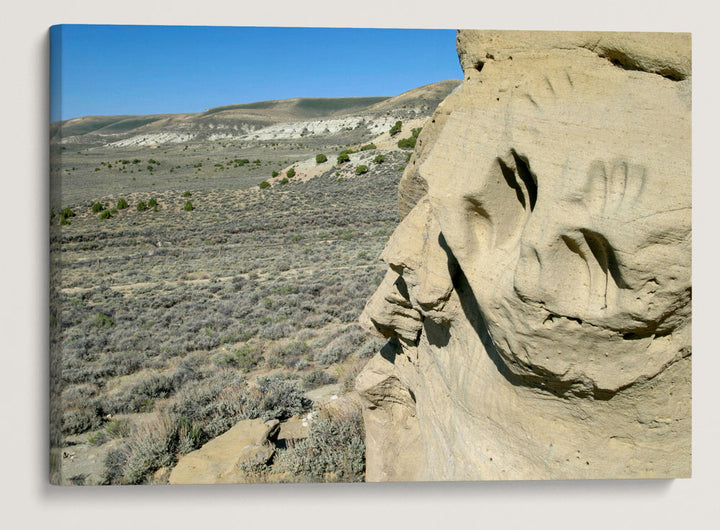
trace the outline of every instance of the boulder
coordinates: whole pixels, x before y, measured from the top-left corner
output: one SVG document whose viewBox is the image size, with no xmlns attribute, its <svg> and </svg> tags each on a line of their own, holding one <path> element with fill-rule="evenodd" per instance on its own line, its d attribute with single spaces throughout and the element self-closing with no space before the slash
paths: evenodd
<svg viewBox="0 0 720 530">
<path fill-rule="evenodd" d="M 265 464 L 274 456 L 274 447 L 267 439 L 279 433 L 279 422 L 265 422 L 261 419 L 240 421 L 225 433 L 208 442 L 199 449 L 191 452 L 180 458 L 170 474 L 168 482 L 172 484 L 201 484 L 240 483 L 249 481 L 240 467 L 242 463 L 256 464 Z"/>
</svg>

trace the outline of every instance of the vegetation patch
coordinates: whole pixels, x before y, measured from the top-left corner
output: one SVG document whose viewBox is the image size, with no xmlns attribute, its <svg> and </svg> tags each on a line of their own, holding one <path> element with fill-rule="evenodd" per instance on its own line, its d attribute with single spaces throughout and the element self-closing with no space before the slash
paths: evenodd
<svg viewBox="0 0 720 530">
<path fill-rule="evenodd" d="M 414 128 L 410 137 L 402 139 L 398 141 L 398 147 L 405 149 L 414 149 L 416 145 L 417 139 L 422 129 L 423 128 Z"/>
<path fill-rule="evenodd" d="M 400 121 L 396 121 L 396 122 L 391 128 L 388 133 L 392 136 L 393 136 L 397 135 L 402 129 L 402 122 Z"/>
<path fill-rule="evenodd" d="M 56 204 L 54 210 L 74 224 L 50 232 L 51 255 L 63 257 L 62 274 L 51 279 L 58 288 L 52 299 L 55 328 L 52 348 L 62 348 L 57 370 L 61 384 L 61 450 L 98 444 L 93 450 L 100 468 L 83 483 L 129 484 L 162 481 L 154 473 L 172 468 L 177 460 L 246 418 L 284 418 L 311 410 L 306 392 L 327 385 L 339 385 L 339 393 L 350 390 L 357 366 L 378 349 L 378 341 L 355 325 L 365 303 L 385 273 L 377 258 L 397 222 L 395 199 L 403 152 L 386 151 L 384 164 L 370 164 L 364 178 L 346 178 L 337 167 L 313 178 L 257 193 L 247 189 L 212 188 L 214 179 L 223 179 L 244 156 L 234 154 L 224 159 L 210 152 L 192 154 L 197 144 L 189 143 L 187 159 L 161 159 L 163 149 L 151 151 L 158 164 L 150 164 L 148 154 L 110 158 L 99 177 L 125 168 L 129 171 L 153 165 L 157 180 L 162 168 L 181 166 L 172 178 L 188 180 L 174 188 L 133 192 L 83 191 L 89 198 L 67 202 L 66 217 Z M 100 226 L 86 215 L 95 201 L 111 214 L 121 197 L 129 203 L 113 220 Z M 191 223 L 182 206 L 192 195 L 177 200 L 192 185 L 202 191 L 202 208 L 194 209 Z M 166 204 L 181 206 L 162 209 L 160 216 L 133 213 Z M 342 480 L 359 474 L 325 472 L 323 480 Z M 263 160 L 262 165 L 243 163 L 244 169 L 265 167 L 266 158 L 251 152 L 248 160 Z M 70 481 L 74 464 L 66 459 L 64 482 Z M 225 165 L 225 173 L 212 175 L 215 162 Z M 100 161 L 89 159 L 85 168 L 90 174 Z M 274 168 L 289 167 L 294 160 L 282 159 Z M 301 156 L 315 156 L 320 150 L 311 146 Z M 312 472 L 295 480 L 309 480 Z"/>
<path fill-rule="evenodd" d="M 296 442 L 287 449 L 278 453 L 274 470 L 278 472 L 289 472 L 295 482 L 359 482 L 364 480 L 365 464 L 365 436 L 362 415 L 358 406 L 329 413 L 326 409 L 321 411 L 311 419 L 307 438 Z"/>
</svg>

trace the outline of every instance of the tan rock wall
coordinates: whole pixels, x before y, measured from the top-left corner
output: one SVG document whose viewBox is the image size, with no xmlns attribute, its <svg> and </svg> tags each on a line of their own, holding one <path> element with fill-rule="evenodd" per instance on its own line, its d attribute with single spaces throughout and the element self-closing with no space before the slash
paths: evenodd
<svg viewBox="0 0 720 530">
<path fill-rule="evenodd" d="M 359 388 L 368 400 L 368 478 L 378 480 L 580 478 L 688 476 L 690 472 L 691 236 L 691 180 L 690 37 L 683 34 L 647 34 L 459 31 L 457 42 L 465 79 L 461 89 L 447 98 L 420 135 L 418 146 L 399 188 L 399 206 L 403 220 L 382 254 L 389 267 L 385 281 L 369 301 L 361 319 L 365 326 L 392 338 L 396 353 L 377 365 L 384 376 L 362 377 Z M 402 461 L 381 456 L 385 450 L 400 454 L 407 445 L 388 441 L 405 439 L 415 428 L 421 442 L 407 449 L 413 456 Z M 400 407 L 412 428 L 401 431 L 393 420 Z M 411 403 L 383 398 L 383 394 L 411 396 Z"/>
</svg>

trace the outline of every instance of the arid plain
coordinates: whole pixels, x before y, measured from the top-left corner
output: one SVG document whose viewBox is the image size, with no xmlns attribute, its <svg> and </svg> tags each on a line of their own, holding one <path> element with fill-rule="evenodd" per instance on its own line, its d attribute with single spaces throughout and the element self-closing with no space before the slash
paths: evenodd
<svg viewBox="0 0 720 530">
<path fill-rule="evenodd" d="M 177 461 L 244 420 L 280 420 L 268 459 L 248 461 L 242 477 L 249 481 L 355 481 L 364 479 L 363 421 L 352 394 L 356 374 L 384 342 L 363 331 L 356 322 L 362 308 L 383 277 L 384 267 L 377 258 L 397 224 L 397 185 L 405 166 L 412 163 L 412 148 L 420 128 L 459 81 L 445 81 L 390 98 L 301 99 L 222 107 L 194 115 L 82 118 L 51 126 L 51 481 L 64 484 L 166 483 Z M 322 445 L 328 461 L 308 457 Z M 322 416 L 308 423 L 307 414 Z"/>
</svg>

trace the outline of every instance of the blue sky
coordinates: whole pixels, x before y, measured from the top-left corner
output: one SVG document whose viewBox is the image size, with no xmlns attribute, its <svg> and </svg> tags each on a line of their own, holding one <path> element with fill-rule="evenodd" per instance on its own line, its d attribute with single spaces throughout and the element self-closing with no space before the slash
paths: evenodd
<svg viewBox="0 0 720 530">
<path fill-rule="evenodd" d="M 51 27 L 51 121 L 89 115 L 146 114 L 197 112 L 216 106 L 272 99 L 306 97 L 393 96 L 415 87 L 446 79 L 462 79 L 462 74 L 456 54 L 454 30 L 229 27 L 89 25 L 63 25 Z"/>
</svg>

